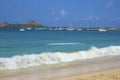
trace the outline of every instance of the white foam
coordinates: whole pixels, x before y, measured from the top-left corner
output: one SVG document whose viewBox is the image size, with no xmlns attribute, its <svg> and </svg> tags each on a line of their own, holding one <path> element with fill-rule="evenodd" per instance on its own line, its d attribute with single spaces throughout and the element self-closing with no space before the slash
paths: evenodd
<svg viewBox="0 0 120 80">
<path fill-rule="evenodd" d="M 76 45 L 81 43 L 50 43 L 47 45 Z"/>
<path fill-rule="evenodd" d="M 86 51 L 81 51 L 69 53 L 61 52 L 53 52 L 55 53 L 51 52 L 38 54 L 25 55 L 21 56 L 15 56 L 8 58 L 0 58 L 0 70 L 5 69 L 15 69 L 19 68 L 24 67 L 34 66 L 44 64 L 54 64 L 62 62 L 73 61 L 83 59 L 91 59 L 96 57 L 100 57 L 110 55 L 120 55 L 120 46 L 111 46 L 107 47 L 101 48 L 92 47 L 90 50 Z"/>
</svg>

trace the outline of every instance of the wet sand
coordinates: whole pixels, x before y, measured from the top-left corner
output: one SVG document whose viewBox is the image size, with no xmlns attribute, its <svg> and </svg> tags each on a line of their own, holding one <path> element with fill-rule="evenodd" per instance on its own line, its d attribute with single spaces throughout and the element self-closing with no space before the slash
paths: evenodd
<svg viewBox="0 0 120 80">
<path fill-rule="evenodd" d="M 68 77 L 55 79 L 53 80 L 120 80 L 120 68 L 116 69 L 115 69 L 104 71 L 98 72 L 89 74 L 77 76 Z"/>
<path fill-rule="evenodd" d="M 57 80 L 55 79 L 59 80 L 82 80 L 80 79 L 73 78 L 71 79 L 71 75 L 72 76 L 81 75 L 93 73 L 103 71 L 113 69 L 120 68 L 120 56 L 116 56 L 114 57 L 110 57 L 98 58 L 86 60 L 82 60 L 73 62 L 64 63 L 53 65 L 46 65 L 39 67 L 40 66 L 36 67 L 34 67 L 27 69 L 29 68 L 25 69 L 14 70 L 6 71 L 0 71 L 0 80 Z M 64 79 L 64 77 L 70 77 L 70 78 L 66 79 L 66 78 Z"/>
</svg>

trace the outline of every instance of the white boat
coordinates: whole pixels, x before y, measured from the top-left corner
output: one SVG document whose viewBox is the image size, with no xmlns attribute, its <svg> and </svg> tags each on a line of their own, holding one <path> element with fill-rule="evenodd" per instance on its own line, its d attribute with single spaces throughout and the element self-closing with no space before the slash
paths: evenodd
<svg viewBox="0 0 120 80">
<path fill-rule="evenodd" d="M 58 30 L 63 30 L 63 28 L 58 28 Z"/>
<path fill-rule="evenodd" d="M 70 25 L 72 25 L 71 21 L 68 28 L 66 28 L 66 30 L 71 31 L 76 30 Z"/>
<path fill-rule="evenodd" d="M 108 30 L 104 29 L 99 29 L 98 31 L 102 32 L 106 32 Z"/>
<path fill-rule="evenodd" d="M 80 31 L 83 29 L 78 28 L 80 29 L 76 29 Z"/>
<path fill-rule="evenodd" d="M 49 30 L 54 30 L 51 28 L 49 28 Z"/>
<path fill-rule="evenodd" d="M 54 30 L 58 30 L 56 27 Z"/>
<path fill-rule="evenodd" d="M 25 31 L 25 29 L 24 28 L 20 28 L 19 31 Z"/>
<path fill-rule="evenodd" d="M 31 30 L 33 28 L 29 27 L 28 26 L 27 30 Z"/>
<path fill-rule="evenodd" d="M 75 29 L 71 28 L 67 28 L 68 31 L 73 31 Z"/>
</svg>

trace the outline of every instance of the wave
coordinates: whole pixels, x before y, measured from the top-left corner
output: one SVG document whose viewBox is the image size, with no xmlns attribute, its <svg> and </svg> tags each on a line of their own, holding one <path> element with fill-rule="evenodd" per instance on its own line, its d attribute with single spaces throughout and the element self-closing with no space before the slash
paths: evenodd
<svg viewBox="0 0 120 80">
<path fill-rule="evenodd" d="M 0 70 L 7 69 L 15 69 L 27 67 L 31 66 L 35 66 L 43 64 L 54 64 L 62 62 L 74 61 L 76 60 L 87 59 L 91 59 L 96 57 L 100 57 L 110 55 L 120 55 L 120 46 L 108 46 L 110 47 L 99 48 L 93 47 L 90 49 L 86 51 L 81 51 L 69 53 L 61 52 L 56 52 L 52 53 L 54 52 L 43 53 L 37 54 L 25 55 L 19 56 L 15 56 L 8 58 L 0 58 Z"/>
<path fill-rule="evenodd" d="M 81 43 L 50 43 L 47 45 L 76 45 Z"/>
</svg>

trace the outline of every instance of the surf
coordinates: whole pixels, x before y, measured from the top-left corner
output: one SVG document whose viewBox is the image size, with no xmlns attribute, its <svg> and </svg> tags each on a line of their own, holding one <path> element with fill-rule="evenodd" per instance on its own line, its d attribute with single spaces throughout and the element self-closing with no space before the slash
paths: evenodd
<svg viewBox="0 0 120 80">
<path fill-rule="evenodd" d="M 91 47 L 91 49 L 85 51 L 69 52 L 71 53 L 61 52 L 44 52 L 39 54 L 23 55 L 18 55 L 11 57 L 1 57 L 0 60 L 0 70 L 11 69 L 25 68 L 27 67 L 40 65 L 45 64 L 49 65 L 50 64 L 57 64 L 63 62 L 70 62 L 78 60 L 87 59 L 92 59 L 98 57 L 108 56 L 113 55 L 120 55 L 120 46 L 109 46 L 107 47 L 99 48 L 95 47 Z"/>
</svg>

